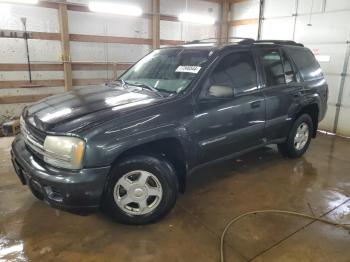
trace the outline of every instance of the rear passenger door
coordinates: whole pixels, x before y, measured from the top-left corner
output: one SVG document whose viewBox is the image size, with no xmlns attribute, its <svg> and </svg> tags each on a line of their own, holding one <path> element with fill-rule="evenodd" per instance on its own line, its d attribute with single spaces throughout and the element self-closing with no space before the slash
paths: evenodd
<svg viewBox="0 0 350 262">
<path fill-rule="evenodd" d="M 297 109 L 301 102 L 303 91 L 303 86 L 296 72 L 295 67 L 286 53 L 282 49 L 278 48 L 262 47 L 257 50 L 263 77 L 263 91 L 266 101 L 266 119 L 264 136 L 268 141 L 286 138 L 292 119 L 293 114 Z"/>
</svg>

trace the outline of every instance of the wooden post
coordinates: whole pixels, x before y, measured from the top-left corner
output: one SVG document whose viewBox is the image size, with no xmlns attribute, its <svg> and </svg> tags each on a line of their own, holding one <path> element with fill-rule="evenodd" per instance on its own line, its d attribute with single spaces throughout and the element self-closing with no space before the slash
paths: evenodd
<svg viewBox="0 0 350 262">
<path fill-rule="evenodd" d="M 227 43 L 228 41 L 228 33 L 229 35 L 228 28 L 228 19 L 230 8 L 230 1 L 228 0 L 222 0 L 221 3 L 221 18 L 219 32 L 219 42 L 222 43 Z"/>
<path fill-rule="evenodd" d="M 152 19 L 152 48 L 154 49 L 158 49 L 160 46 L 160 0 L 152 0 L 152 14 L 153 12 Z"/>
<path fill-rule="evenodd" d="M 60 31 L 61 45 L 62 55 L 61 57 L 63 61 L 64 69 L 64 73 L 65 91 L 67 91 L 71 90 L 73 86 L 72 79 L 72 68 L 70 56 L 70 44 L 69 31 L 68 24 L 67 7 L 66 3 L 61 3 L 60 2 L 58 11 L 59 17 Z"/>
</svg>

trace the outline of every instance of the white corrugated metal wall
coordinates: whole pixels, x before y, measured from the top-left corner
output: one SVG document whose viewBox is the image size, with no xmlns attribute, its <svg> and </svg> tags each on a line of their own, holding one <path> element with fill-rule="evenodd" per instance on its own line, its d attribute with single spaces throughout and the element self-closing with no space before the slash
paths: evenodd
<svg viewBox="0 0 350 262">
<path fill-rule="evenodd" d="M 273 39 L 294 40 L 304 44 L 323 60 L 320 63 L 323 69 L 330 87 L 330 92 L 327 115 L 320 125 L 320 128 L 328 131 L 334 131 L 338 134 L 346 136 L 350 136 L 350 66 L 346 66 L 346 62 L 349 58 L 350 42 L 350 0 L 265 0 L 262 25 L 262 39 Z M 244 23 L 236 23 L 241 25 L 231 27 L 230 34 L 234 36 L 257 38 L 258 28 L 259 8 L 260 0 L 248 0 L 231 5 L 231 19 L 237 21 L 247 21 Z M 338 115 L 338 122 L 337 129 L 333 130 L 336 120 L 336 115 Z"/>
<path fill-rule="evenodd" d="M 69 34 L 75 34 L 101 36 L 111 36 L 150 39 L 152 35 L 151 30 L 151 20 L 143 17 L 134 17 L 107 15 L 88 12 L 68 11 L 69 29 Z M 71 61 L 76 62 L 98 62 L 133 63 L 152 50 L 150 44 L 130 44 L 70 41 Z M 17 5 L 0 3 L 0 30 L 24 30 L 20 18 L 26 16 L 28 31 L 51 33 L 60 33 L 57 9 L 39 6 Z M 33 88 L 20 88 L 16 85 L 11 87 L 11 82 L 20 80 L 25 81 L 29 80 L 27 70 L 19 71 L 4 71 L 0 70 L 0 122 L 2 117 L 18 116 L 26 103 L 5 104 L 1 102 L 1 97 L 10 97 L 24 95 L 53 94 L 63 92 L 64 88 L 60 86 Z M 199 25 L 182 23 L 177 21 L 160 21 L 160 38 L 164 40 L 189 40 L 216 37 L 217 25 Z M 221 7 L 218 3 L 196 0 L 160 0 L 160 15 L 167 15 L 176 16 L 184 11 L 213 15 L 218 21 Z M 59 40 L 47 40 L 29 39 L 30 56 L 33 64 L 55 63 L 62 64 L 60 60 L 61 52 L 61 44 Z M 0 37 L 0 64 L 26 64 L 26 57 L 24 39 Z M 116 74 L 111 70 L 88 70 L 81 69 L 73 71 L 73 79 L 111 79 Z M 63 80 L 63 71 L 33 71 L 33 80 Z M 140 6 L 144 13 L 152 13 L 152 0 L 129 0 L 126 2 Z M 88 4 L 88 0 L 73 0 L 67 2 L 82 5 Z M 9 82 L 8 88 L 5 83 Z M 125 3 L 126 1 L 118 0 Z"/>
</svg>

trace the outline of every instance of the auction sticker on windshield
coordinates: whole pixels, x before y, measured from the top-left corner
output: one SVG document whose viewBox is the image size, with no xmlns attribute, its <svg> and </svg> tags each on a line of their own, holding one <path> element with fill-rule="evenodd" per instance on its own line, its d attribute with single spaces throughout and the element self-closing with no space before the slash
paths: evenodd
<svg viewBox="0 0 350 262">
<path fill-rule="evenodd" d="M 201 67 L 199 66 L 179 66 L 176 70 L 175 72 L 179 72 L 190 73 L 196 74 L 200 71 Z"/>
</svg>

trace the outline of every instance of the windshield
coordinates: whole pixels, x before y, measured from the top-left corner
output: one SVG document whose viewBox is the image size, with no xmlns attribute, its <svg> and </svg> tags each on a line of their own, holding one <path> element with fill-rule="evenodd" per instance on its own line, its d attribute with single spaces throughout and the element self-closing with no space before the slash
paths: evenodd
<svg viewBox="0 0 350 262">
<path fill-rule="evenodd" d="M 162 91 L 169 93 L 178 93 L 186 89 L 199 72 L 203 64 L 209 59 L 210 50 L 167 49 L 156 50 L 143 58 L 124 74 L 121 78 L 123 80 L 128 84 L 143 85 Z"/>
</svg>

